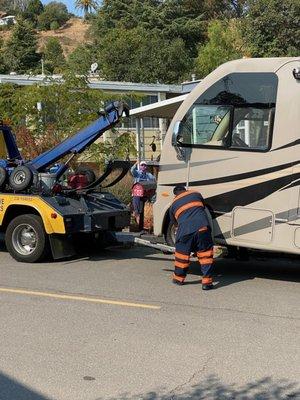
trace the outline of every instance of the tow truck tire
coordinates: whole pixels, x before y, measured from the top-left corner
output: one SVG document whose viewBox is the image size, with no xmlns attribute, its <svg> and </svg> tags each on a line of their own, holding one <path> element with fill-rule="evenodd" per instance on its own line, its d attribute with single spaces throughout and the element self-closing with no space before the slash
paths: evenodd
<svg viewBox="0 0 300 400">
<path fill-rule="evenodd" d="M 90 184 L 92 183 L 96 180 L 96 176 L 93 170 L 89 168 L 85 167 L 79 167 L 75 170 L 75 174 L 81 174 L 86 176 L 89 185 Z"/>
<path fill-rule="evenodd" d="M 8 225 L 5 236 L 5 242 L 7 250 L 14 259 L 20 262 L 33 263 L 43 260 L 49 253 L 50 248 L 49 244 L 48 237 L 45 231 L 42 219 L 38 215 L 30 214 L 25 214 L 16 217 Z"/>
<path fill-rule="evenodd" d="M 8 175 L 7 171 L 4 167 L 0 167 L 0 188 L 1 190 L 7 181 Z"/>
<path fill-rule="evenodd" d="M 10 186 L 13 190 L 18 192 L 21 191 L 25 190 L 31 185 L 33 178 L 33 174 L 31 170 L 27 166 L 23 165 L 24 166 L 19 166 L 14 169 L 9 178 L 9 182 Z"/>
</svg>

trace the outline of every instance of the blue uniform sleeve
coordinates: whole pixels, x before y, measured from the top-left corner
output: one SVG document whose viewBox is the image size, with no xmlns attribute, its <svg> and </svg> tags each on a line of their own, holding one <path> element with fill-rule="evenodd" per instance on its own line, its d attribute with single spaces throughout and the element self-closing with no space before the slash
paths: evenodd
<svg viewBox="0 0 300 400">
<path fill-rule="evenodd" d="M 131 168 L 131 175 L 132 173 L 133 177 L 137 178 L 139 177 L 138 168 L 137 170 L 137 165 L 133 165 Z"/>
<path fill-rule="evenodd" d="M 147 177 L 149 181 L 151 181 L 155 182 L 156 180 L 155 176 L 150 173 L 147 173 Z"/>
</svg>

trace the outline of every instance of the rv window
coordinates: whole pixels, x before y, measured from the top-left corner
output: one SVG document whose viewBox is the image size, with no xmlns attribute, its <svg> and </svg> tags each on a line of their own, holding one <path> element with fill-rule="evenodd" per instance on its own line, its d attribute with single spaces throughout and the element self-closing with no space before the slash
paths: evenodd
<svg viewBox="0 0 300 400">
<path fill-rule="evenodd" d="M 182 120 L 177 138 L 178 145 L 185 147 L 217 146 L 221 148 L 228 148 L 253 151 L 267 151 L 270 146 L 277 92 L 278 79 L 275 73 L 232 73 L 222 78 L 201 94 Z"/>
<path fill-rule="evenodd" d="M 230 119 L 232 107 L 226 106 L 216 106 L 196 105 L 191 108 L 182 121 L 180 125 L 179 133 L 176 140 L 182 145 L 211 145 L 222 146 L 224 145 L 229 133 Z"/>
<path fill-rule="evenodd" d="M 267 150 L 269 146 L 269 139 L 273 121 L 274 109 L 261 109 L 249 107 L 245 108 L 238 108 L 234 108 L 233 124 L 233 128 L 231 142 L 231 148 L 243 148 L 255 150 Z"/>
<path fill-rule="evenodd" d="M 214 104 L 238 106 L 254 105 L 265 106 L 269 108 L 274 107 L 276 102 L 278 79 L 276 74 L 272 73 L 233 73 L 224 77 L 215 83 L 204 92 L 196 101 L 197 104 Z"/>
</svg>

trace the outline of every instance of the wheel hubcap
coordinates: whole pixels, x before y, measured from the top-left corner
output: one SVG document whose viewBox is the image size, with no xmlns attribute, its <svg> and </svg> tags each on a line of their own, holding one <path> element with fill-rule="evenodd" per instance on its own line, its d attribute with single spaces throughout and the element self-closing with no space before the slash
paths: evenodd
<svg viewBox="0 0 300 400">
<path fill-rule="evenodd" d="M 176 240 L 176 235 L 178 227 L 176 225 L 172 225 L 171 232 L 171 238 L 174 244 L 175 244 Z"/>
<path fill-rule="evenodd" d="M 13 179 L 14 179 L 14 183 L 18 185 L 22 184 L 25 180 L 26 177 L 24 172 L 22 171 L 20 171 L 16 173 Z"/>
<path fill-rule="evenodd" d="M 12 236 L 12 242 L 15 249 L 19 254 L 24 255 L 29 255 L 35 251 L 37 244 L 37 234 L 35 230 L 31 225 L 27 224 L 21 224 L 14 229 Z"/>
</svg>

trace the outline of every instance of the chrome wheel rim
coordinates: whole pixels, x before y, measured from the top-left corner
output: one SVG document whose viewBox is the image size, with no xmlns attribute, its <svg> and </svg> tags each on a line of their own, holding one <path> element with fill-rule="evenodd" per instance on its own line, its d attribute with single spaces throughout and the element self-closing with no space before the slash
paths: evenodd
<svg viewBox="0 0 300 400">
<path fill-rule="evenodd" d="M 173 243 L 175 244 L 176 240 L 176 235 L 178 227 L 178 226 L 173 224 L 171 228 L 171 238 Z"/>
<path fill-rule="evenodd" d="M 12 237 L 12 243 L 14 248 L 19 254 L 24 255 L 28 255 L 32 254 L 35 250 L 37 246 L 37 233 L 36 231 L 31 225 L 27 224 L 21 224 L 16 227 L 13 232 Z"/>
<path fill-rule="evenodd" d="M 16 172 L 16 173 L 13 178 L 14 183 L 18 185 L 22 184 L 25 181 L 26 177 L 25 173 L 23 171 L 20 171 Z"/>
</svg>

